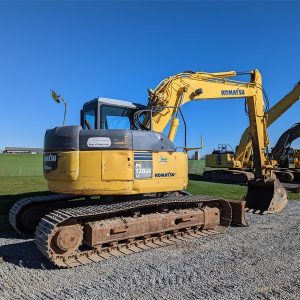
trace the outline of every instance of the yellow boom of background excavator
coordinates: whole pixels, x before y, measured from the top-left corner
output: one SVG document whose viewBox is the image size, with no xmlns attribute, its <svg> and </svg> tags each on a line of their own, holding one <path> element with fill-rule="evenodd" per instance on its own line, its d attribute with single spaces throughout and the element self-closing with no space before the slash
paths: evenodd
<svg viewBox="0 0 300 300">
<path fill-rule="evenodd" d="M 231 222 L 244 224 L 244 201 L 233 202 L 213 197 L 198 195 L 192 196 L 185 192 L 188 183 L 187 150 L 186 143 L 180 153 L 173 143 L 179 123 L 182 105 L 190 101 L 217 99 L 247 98 L 255 171 L 255 179 L 249 184 L 246 199 L 246 207 L 258 213 L 272 213 L 281 211 L 287 203 L 287 194 L 272 172 L 272 166 L 266 152 L 268 141 L 261 76 L 258 70 L 250 71 L 251 82 L 243 82 L 231 80 L 237 73 L 233 71 L 217 73 L 195 72 L 184 72 L 163 80 L 154 90 L 149 90 L 149 101 L 147 106 L 119 100 L 98 98 L 84 104 L 81 114 L 81 126 L 63 126 L 47 130 L 44 143 L 44 174 L 50 190 L 56 194 L 22 199 L 13 206 L 10 212 L 10 223 L 21 234 L 32 234 L 35 230 L 35 240 L 39 250 L 51 261 L 59 267 L 71 267 L 121 255 L 170 244 L 180 240 L 224 232 Z M 168 137 L 162 133 L 171 121 Z M 185 130 L 186 124 L 183 118 Z"/>
<path fill-rule="evenodd" d="M 236 151 L 234 153 L 233 149 L 229 149 L 227 144 L 220 144 L 216 150 L 211 154 L 206 155 L 205 164 L 206 169 L 203 174 L 203 180 L 213 181 L 214 182 L 237 183 L 245 184 L 246 183 L 254 178 L 252 155 L 252 141 L 249 127 L 246 128 L 241 137 L 239 145 L 236 147 Z M 299 100 L 300 96 L 300 81 L 294 87 L 292 91 L 285 96 L 266 112 L 265 116 L 267 128 L 271 125 Z M 289 173 L 282 171 L 275 171 L 280 180 L 289 177 Z M 216 170 L 209 170 L 206 168 L 216 168 Z M 273 165 L 277 164 L 274 160 Z"/>
</svg>

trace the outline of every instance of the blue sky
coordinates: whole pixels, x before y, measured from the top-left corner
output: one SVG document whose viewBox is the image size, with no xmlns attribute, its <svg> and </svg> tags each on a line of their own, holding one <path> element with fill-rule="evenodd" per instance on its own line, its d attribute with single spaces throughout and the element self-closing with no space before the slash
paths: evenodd
<svg viewBox="0 0 300 300">
<path fill-rule="evenodd" d="M 62 124 L 63 108 L 51 100 L 49 89 L 56 89 L 68 102 L 67 124 L 79 124 L 79 111 L 83 103 L 98 96 L 128 100 L 147 104 L 147 88 L 153 88 L 165 77 L 186 70 L 214 72 L 232 70 L 243 71 L 257 68 L 262 72 L 264 87 L 268 94 L 271 106 L 291 90 L 294 84 L 299 81 L 300 17 L 300 2 L 277 1 L 225 2 L 154 1 L 88 2 L 0 2 L 0 85 L 1 89 L 0 148 L 7 146 L 42 146 L 45 129 Z M 235 146 L 248 122 L 244 109 L 243 100 L 221 100 L 187 104 L 182 108 L 188 124 L 188 144 L 193 147 L 199 144 L 200 135 L 204 137 L 205 153 L 209 152 L 220 143 L 227 143 Z M 271 144 L 275 143 L 280 134 L 294 123 L 299 122 L 300 101 L 269 129 Z M 175 142 L 178 146 L 183 144 L 183 132 L 182 127 Z M 300 146 L 300 142 L 295 142 L 294 146 Z"/>
</svg>

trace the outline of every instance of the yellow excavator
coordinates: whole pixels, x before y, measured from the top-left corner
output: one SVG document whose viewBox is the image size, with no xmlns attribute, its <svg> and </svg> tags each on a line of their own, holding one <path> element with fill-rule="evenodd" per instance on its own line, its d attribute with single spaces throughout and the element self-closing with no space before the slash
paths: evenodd
<svg viewBox="0 0 300 300">
<path fill-rule="evenodd" d="M 166 78 L 153 90 L 149 90 L 149 100 L 146 106 L 125 101 L 103 98 L 97 98 L 84 104 L 81 113 L 81 126 L 63 126 L 47 130 L 45 134 L 44 147 L 44 175 L 48 183 L 49 190 L 55 194 L 21 199 L 11 208 L 9 217 L 11 225 L 21 234 L 28 235 L 35 233 L 35 241 L 38 248 L 51 262 L 60 267 L 72 267 L 113 257 L 176 243 L 180 241 L 224 232 L 231 222 L 245 226 L 244 213 L 245 202 L 248 210 L 262 214 L 279 212 L 287 205 L 287 192 L 274 175 L 266 150 L 268 143 L 261 76 L 258 70 L 252 70 L 250 82 L 243 82 L 230 79 L 240 74 L 233 71 L 216 73 L 196 72 L 185 72 Z M 255 179 L 249 183 L 245 201 L 235 202 L 214 197 L 199 195 L 191 195 L 185 192 L 188 183 L 187 150 L 186 142 L 180 150 L 173 143 L 179 123 L 182 105 L 190 101 L 247 98 L 247 103 L 253 147 L 253 159 L 255 167 Z M 168 137 L 162 133 L 170 121 L 171 123 Z M 186 124 L 183 117 L 184 128 L 186 133 Z"/>
<path fill-rule="evenodd" d="M 202 179 L 208 181 L 227 183 L 232 183 L 245 184 L 250 180 L 254 179 L 252 155 L 252 144 L 250 132 L 250 128 L 248 126 L 243 133 L 235 152 L 226 144 L 222 144 L 218 145 L 218 149 L 214 150 L 211 154 L 206 155 L 205 162 L 205 170 L 203 173 Z M 297 102 L 300 97 L 300 81 L 294 86 L 293 90 L 284 97 L 266 112 L 266 122 L 268 128 L 271 125 L 287 111 L 291 107 Z M 291 180 L 291 176 L 289 172 L 276 170 L 275 173 L 281 181 Z M 271 163 L 275 166 L 276 161 Z"/>
<path fill-rule="evenodd" d="M 291 145 L 294 141 L 300 137 L 300 123 L 295 123 L 279 137 L 278 141 L 272 149 L 270 154 L 272 159 L 276 161 L 276 167 L 275 171 L 277 176 L 279 176 L 281 182 L 298 182 L 299 184 L 300 178 L 300 150 L 292 148 Z"/>
</svg>

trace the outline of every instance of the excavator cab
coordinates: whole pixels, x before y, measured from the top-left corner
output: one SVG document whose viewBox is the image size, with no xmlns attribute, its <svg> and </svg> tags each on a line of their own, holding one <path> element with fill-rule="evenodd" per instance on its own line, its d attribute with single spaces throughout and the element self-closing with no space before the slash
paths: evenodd
<svg viewBox="0 0 300 300">
<path fill-rule="evenodd" d="M 286 168 L 295 168 L 295 161 L 294 157 L 296 152 L 294 148 L 288 147 L 280 158 L 279 161 L 279 167 Z"/>
<path fill-rule="evenodd" d="M 130 102 L 121 100 L 104 98 L 97 98 L 84 104 L 83 108 L 81 111 L 81 125 L 84 130 L 93 129 L 117 129 L 130 130 L 137 129 L 133 121 L 133 116 L 135 112 L 139 109 L 143 108 L 144 106 Z"/>
<path fill-rule="evenodd" d="M 226 144 L 218 144 L 218 149 L 216 150 L 214 149 L 212 153 L 213 154 L 233 154 L 235 153 L 231 150 L 228 150 L 228 145 Z"/>
</svg>

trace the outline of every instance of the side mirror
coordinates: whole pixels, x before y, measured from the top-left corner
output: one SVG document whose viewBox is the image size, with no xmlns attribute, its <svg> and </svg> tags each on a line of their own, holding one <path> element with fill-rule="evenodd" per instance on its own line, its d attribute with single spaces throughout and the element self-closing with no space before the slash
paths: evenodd
<svg viewBox="0 0 300 300">
<path fill-rule="evenodd" d="M 58 103 L 62 102 L 60 100 L 60 96 L 56 94 L 58 93 L 54 92 L 56 91 L 50 90 L 51 91 L 51 95 L 54 101 Z"/>
<path fill-rule="evenodd" d="M 63 126 L 65 125 L 66 116 L 67 108 L 67 102 L 60 96 L 62 95 L 58 95 L 55 91 L 51 90 L 50 89 L 51 95 L 53 99 L 56 103 L 63 103 L 64 105 L 64 111 Z"/>
</svg>

